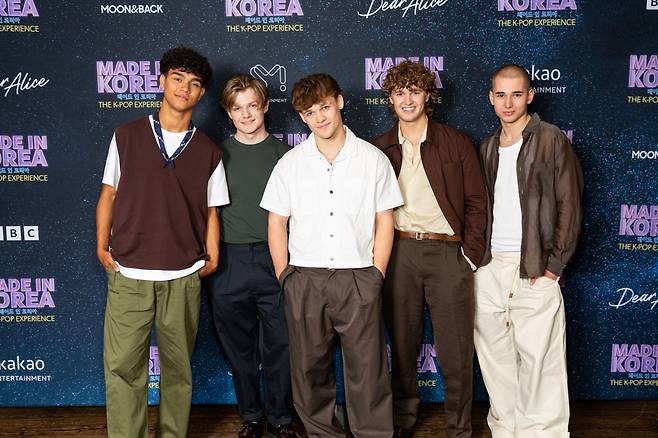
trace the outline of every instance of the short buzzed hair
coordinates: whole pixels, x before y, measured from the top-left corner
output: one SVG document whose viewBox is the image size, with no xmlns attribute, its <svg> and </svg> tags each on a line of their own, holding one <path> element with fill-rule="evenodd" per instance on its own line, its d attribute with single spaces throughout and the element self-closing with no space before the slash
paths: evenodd
<svg viewBox="0 0 658 438">
<path fill-rule="evenodd" d="M 509 63 L 502 66 L 495 70 L 491 77 L 491 89 L 493 90 L 494 81 L 497 77 L 501 76 L 507 78 L 514 78 L 519 77 L 523 78 L 525 84 L 528 89 L 532 88 L 530 76 L 527 70 L 521 66 L 513 63 Z"/>
<path fill-rule="evenodd" d="M 268 103 L 268 92 L 264 83 L 260 80 L 246 74 L 238 74 L 227 81 L 220 95 L 220 103 L 223 109 L 228 112 L 230 108 L 234 103 L 238 93 L 251 89 L 254 91 L 259 100 L 260 106 L 263 107 Z"/>
</svg>

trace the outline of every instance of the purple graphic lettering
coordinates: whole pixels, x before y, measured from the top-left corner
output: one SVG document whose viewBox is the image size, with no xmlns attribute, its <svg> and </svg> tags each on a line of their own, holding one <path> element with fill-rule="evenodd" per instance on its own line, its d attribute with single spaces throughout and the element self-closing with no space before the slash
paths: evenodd
<svg viewBox="0 0 658 438">
<path fill-rule="evenodd" d="M 39 15 L 38 11 L 34 2 L 34 0 L 0 0 L 0 16 L 21 17 L 31 16 L 38 17 Z"/>
<path fill-rule="evenodd" d="M 157 346 L 150 346 L 149 363 L 149 376 L 160 376 L 160 369 L 159 352 Z"/>
<path fill-rule="evenodd" d="M 225 12 L 227 17 L 249 17 L 256 16 L 260 17 L 281 16 L 303 16 L 304 14 L 301 6 L 299 0 L 225 0 Z"/>
<path fill-rule="evenodd" d="M 444 60 L 443 56 L 427 56 L 422 58 L 416 57 L 405 57 L 365 58 L 365 90 L 378 90 L 382 89 L 384 80 L 387 72 L 390 67 L 397 65 L 406 60 L 414 62 L 420 62 L 435 75 L 435 86 L 440 89 L 443 88 L 440 76 L 440 72 L 444 71 Z"/>
<path fill-rule="evenodd" d="M 629 68 L 629 73 L 628 88 L 654 88 L 658 87 L 658 55 L 651 55 L 650 57 L 647 55 L 630 55 Z"/>
<path fill-rule="evenodd" d="M 308 138 L 308 134 L 304 133 L 289 133 L 285 134 L 281 133 L 272 133 L 273 136 L 279 140 L 286 143 L 290 146 L 296 146 Z"/>
<path fill-rule="evenodd" d="M 576 0 L 498 0 L 498 11 L 525 11 L 529 10 L 534 11 L 560 11 L 568 9 L 573 10 L 577 10 Z"/>
<path fill-rule="evenodd" d="M 616 373 L 634 373 L 632 372 L 653 373 L 658 372 L 658 344 L 653 345 L 647 344 L 612 344 L 611 361 L 611 372 Z"/>
<path fill-rule="evenodd" d="M 622 204 L 620 214 L 619 235 L 626 236 L 649 236 L 653 237 L 658 236 L 658 205 L 648 205 Z"/>
<path fill-rule="evenodd" d="M 44 151 L 48 149 L 48 144 L 47 136 L 43 135 L 30 135 L 26 136 L 18 135 L 0 135 L 0 167 L 48 167 Z"/>
<path fill-rule="evenodd" d="M 96 61 L 97 79 L 97 91 L 99 94 L 106 93 L 116 94 L 121 93 L 157 93 L 163 91 L 159 86 L 160 67 L 159 61 Z"/>
<path fill-rule="evenodd" d="M 428 372 L 437 373 L 437 369 L 435 360 L 436 354 L 435 348 L 433 344 L 423 344 L 419 353 L 417 360 L 417 373 L 424 373 Z"/>
<path fill-rule="evenodd" d="M 55 278 L 34 278 L 34 289 L 32 286 L 32 279 L 28 278 L 23 278 L 19 279 L 13 278 L 0 278 L 0 309 L 11 308 L 11 309 L 26 308 L 36 309 L 47 308 L 56 308 L 55 304 L 53 300 L 51 292 L 55 291 Z"/>
</svg>

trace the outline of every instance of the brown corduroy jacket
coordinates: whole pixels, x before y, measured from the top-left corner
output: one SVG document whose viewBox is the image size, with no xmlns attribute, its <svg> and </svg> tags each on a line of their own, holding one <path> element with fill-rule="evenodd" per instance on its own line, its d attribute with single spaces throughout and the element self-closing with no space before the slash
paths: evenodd
<svg viewBox="0 0 658 438">
<path fill-rule="evenodd" d="M 578 240 L 582 218 L 581 200 L 583 189 L 583 177 L 579 162 L 568 140 L 558 127 L 542 121 L 536 113 L 532 117 L 522 134 L 523 140 L 517 161 L 517 177 L 522 216 L 522 232 L 520 274 L 522 278 L 539 277 L 547 270 L 559 276 L 575 251 Z M 480 159 L 489 197 L 487 233 L 487 250 L 482 265 L 487 264 L 491 259 L 490 245 L 493 220 L 494 189 L 496 180 L 499 158 L 498 151 L 501 127 L 496 132 L 482 141 L 480 149 Z"/>
<path fill-rule="evenodd" d="M 467 136 L 454 129 L 429 119 L 426 140 L 422 143 L 420 149 L 422 163 L 437 202 L 446 219 L 457 236 L 461 236 L 464 253 L 475 266 L 480 266 L 485 252 L 485 235 L 487 202 L 485 189 L 476 153 L 472 143 Z M 398 123 L 391 130 L 371 142 L 385 153 L 391 162 L 397 176 L 399 176 L 402 163 L 402 150 L 398 136 Z"/>
</svg>

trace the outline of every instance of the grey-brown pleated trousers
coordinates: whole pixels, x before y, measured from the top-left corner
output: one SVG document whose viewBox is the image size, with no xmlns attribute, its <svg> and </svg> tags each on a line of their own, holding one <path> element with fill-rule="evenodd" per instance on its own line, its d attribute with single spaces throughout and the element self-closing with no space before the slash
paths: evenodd
<svg viewBox="0 0 658 438">
<path fill-rule="evenodd" d="M 417 377 L 417 360 L 423 331 L 424 305 L 427 301 L 431 316 L 435 345 L 445 388 L 445 414 L 448 438 L 471 438 L 471 410 L 473 385 L 474 281 L 473 272 L 462 254 L 459 242 L 435 241 L 418 241 L 406 238 L 396 238 L 390 260 L 384 290 L 384 313 L 392 344 L 392 384 L 394 404 L 394 424 L 406 428 L 412 428 L 417 419 L 419 400 Z"/>
<path fill-rule="evenodd" d="M 341 269 L 309 268 L 288 266 L 279 277 L 283 288 L 289 335 L 289 345 L 294 405 L 310 437 L 344 437 L 345 433 L 334 417 L 336 390 L 334 363 L 336 343 L 340 339 L 343 357 L 347 412 L 352 433 L 358 438 L 391 438 L 393 433 L 392 416 L 392 400 L 385 345 L 381 295 L 382 279 L 381 273 L 374 267 L 355 269 Z"/>
</svg>

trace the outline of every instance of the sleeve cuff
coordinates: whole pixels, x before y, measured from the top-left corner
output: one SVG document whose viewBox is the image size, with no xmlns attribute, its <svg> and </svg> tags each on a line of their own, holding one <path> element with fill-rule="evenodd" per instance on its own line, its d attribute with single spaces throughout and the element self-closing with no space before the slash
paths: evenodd
<svg viewBox="0 0 658 438">
<path fill-rule="evenodd" d="M 465 254 L 462 246 L 460 249 L 463 256 L 470 266 L 472 270 L 472 271 L 476 271 L 477 268 Z"/>
</svg>

